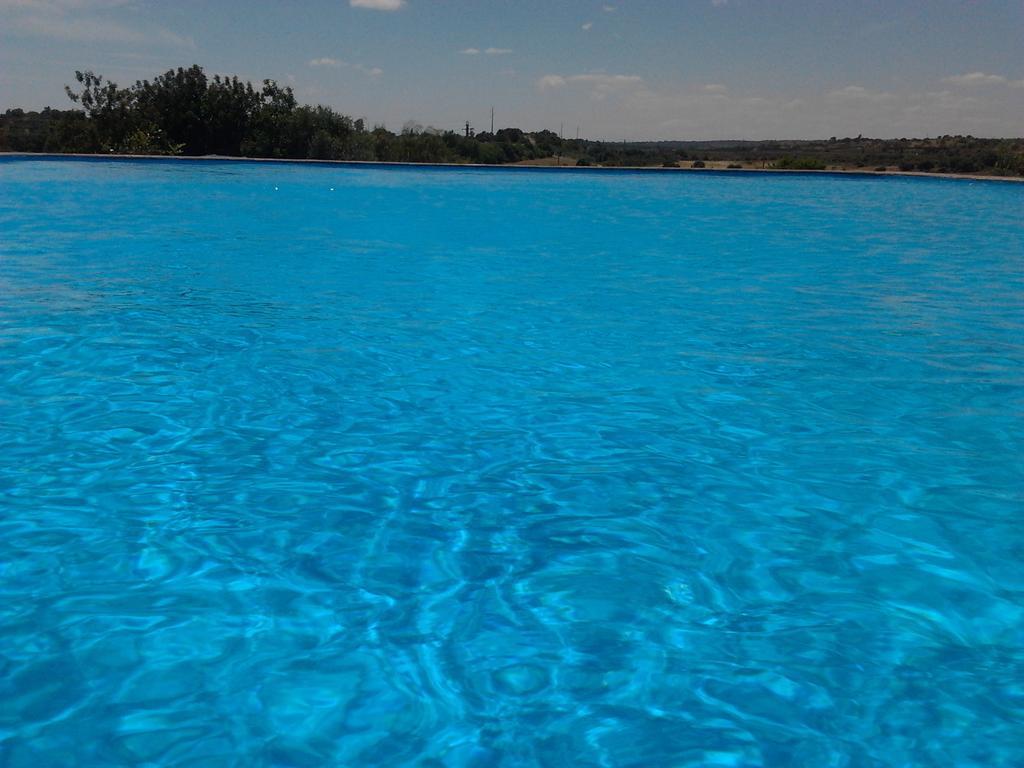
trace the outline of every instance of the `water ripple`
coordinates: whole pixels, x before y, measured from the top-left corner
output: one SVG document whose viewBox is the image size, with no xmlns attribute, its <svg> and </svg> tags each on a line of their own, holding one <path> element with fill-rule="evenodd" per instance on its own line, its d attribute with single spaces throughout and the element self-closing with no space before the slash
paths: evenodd
<svg viewBox="0 0 1024 768">
<path fill-rule="evenodd" d="M 1024 761 L 1024 547 L 1018 518 L 1024 507 L 1024 234 L 1018 186 L 792 176 L 612 176 L 209 165 L 0 161 L 0 658 L 0 765 L 323 766 L 1015 766 Z"/>
</svg>

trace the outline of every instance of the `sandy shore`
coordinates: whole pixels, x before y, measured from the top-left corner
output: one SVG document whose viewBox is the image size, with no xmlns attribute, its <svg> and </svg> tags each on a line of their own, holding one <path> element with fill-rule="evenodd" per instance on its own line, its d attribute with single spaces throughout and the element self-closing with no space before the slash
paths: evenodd
<svg viewBox="0 0 1024 768">
<path fill-rule="evenodd" d="M 693 168 L 690 160 L 679 161 L 679 167 L 641 166 L 583 166 L 579 169 L 601 169 L 608 170 L 617 169 L 671 172 L 678 171 L 723 171 L 732 173 L 745 172 L 816 174 L 842 174 L 876 176 L 898 176 L 1024 182 L 1024 176 L 1002 176 L 979 174 L 939 173 L 916 171 L 901 171 L 894 166 L 879 170 L 872 168 L 859 168 L 848 166 L 833 166 L 820 170 L 798 169 L 781 169 L 764 167 L 759 163 L 751 163 L 738 160 L 729 160 L 703 161 L 704 168 Z M 564 158 L 559 162 L 554 158 L 544 158 L 537 160 L 529 160 L 507 165 L 514 167 L 576 168 L 574 159 Z"/>
<path fill-rule="evenodd" d="M 881 177 L 890 176 L 1024 183 L 1024 177 L 906 171 L 893 168 L 882 171 L 872 169 L 839 167 L 817 170 L 763 168 L 754 164 L 744 164 L 737 161 L 705 161 L 704 168 L 691 168 L 691 161 L 681 161 L 680 167 L 640 166 L 575 166 L 575 159 L 544 158 L 510 164 L 494 165 L 447 163 L 417 163 L 386 161 L 327 160 L 301 159 L 249 158 L 226 156 L 194 156 L 46 153 L 0 152 L 0 158 L 49 159 L 99 159 L 119 161 L 138 160 L 153 160 L 187 162 L 208 161 L 308 164 L 317 165 L 397 167 L 431 167 L 489 169 L 568 171 L 597 173 L 623 171 L 659 173 L 740 173 L 848 175 Z"/>
</svg>

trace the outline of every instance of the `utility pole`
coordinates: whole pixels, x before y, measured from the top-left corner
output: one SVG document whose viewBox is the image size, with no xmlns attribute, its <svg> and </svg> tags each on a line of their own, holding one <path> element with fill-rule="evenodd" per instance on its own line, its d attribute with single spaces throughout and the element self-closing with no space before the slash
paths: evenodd
<svg viewBox="0 0 1024 768">
<path fill-rule="evenodd" d="M 491 133 L 493 136 L 494 130 L 494 108 L 492 105 L 491 110 Z"/>
<path fill-rule="evenodd" d="M 470 138 L 470 124 L 468 120 L 465 123 L 465 134 L 466 138 Z"/>
</svg>

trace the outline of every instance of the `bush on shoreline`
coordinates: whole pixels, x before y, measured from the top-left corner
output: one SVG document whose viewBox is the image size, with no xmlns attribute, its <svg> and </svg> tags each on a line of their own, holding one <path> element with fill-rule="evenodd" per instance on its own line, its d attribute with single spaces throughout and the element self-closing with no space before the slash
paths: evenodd
<svg viewBox="0 0 1024 768">
<path fill-rule="evenodd" d="M 774 167 L 778 169 L 789 170 L 826 170 L 826 164 L 816 158 L 808 157 L 793 157 L 787 156 L 782 158 L 775 163 Z"/>
</svg>

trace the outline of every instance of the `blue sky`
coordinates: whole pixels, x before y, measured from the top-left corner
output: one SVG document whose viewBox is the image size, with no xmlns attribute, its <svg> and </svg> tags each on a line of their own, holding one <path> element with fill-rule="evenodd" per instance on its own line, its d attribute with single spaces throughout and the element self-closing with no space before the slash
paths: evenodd
<svg viewBox="0 0 1024 768">
<path fill-rule="evenodd" d="M 832 2 L 825 0 L 596 0 L 307 0 L 301 3 L 282 0 L 0 0 L 0 107 L 68 106 L 63 90 L 76 69 L 92 69 L 124 85 L 175 66 L 199 63 L 209 71 L 290 83 L 301 101 L 324 104 L 397 130 L 408 121 L 454 130 L 468 118 L 478 129 L 488 127 L 490 106 L 496 106 L 496 124 L 557 130 L 605 139 L 805 138 L 865 135 L 887 137 L 968 133 L 979 136 L 1024 136 L 1024 1 L 962 2 L 943 0 Z"/>
</svg>

